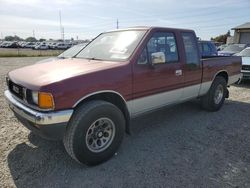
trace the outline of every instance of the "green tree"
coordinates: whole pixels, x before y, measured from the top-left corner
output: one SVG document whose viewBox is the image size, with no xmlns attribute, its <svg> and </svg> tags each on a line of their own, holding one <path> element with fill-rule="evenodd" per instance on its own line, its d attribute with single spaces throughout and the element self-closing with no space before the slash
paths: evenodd
<svg viewBox="0 0 250 188">
<path fill-rule="evenodd" d="M 27 42 L 37 42 L 37 39 L 33 37 L 29 37 L 24 40 Z"/>
<path fill-rule="evenodd" d="M 16 35 L 12 36 L 6 36 L 4 40 L 7 41 L 19 41 L 23 40 L 23 39 Z"/>
<path fill-rule="evenodd" d="M 227 40 L 227 37 L 231 36 L 229 29 L 228 32 L 225 34 L 220 35 L 213 38 L 212 36 L 211 40 L 217 42 L 221 42 L 225 44 Z"/>
<path fill-rule="evenodd" d="M 40 37 L 39 42 L 43 42 L 47 40 L 42 38 L 41 38 Z"/>
</svg>

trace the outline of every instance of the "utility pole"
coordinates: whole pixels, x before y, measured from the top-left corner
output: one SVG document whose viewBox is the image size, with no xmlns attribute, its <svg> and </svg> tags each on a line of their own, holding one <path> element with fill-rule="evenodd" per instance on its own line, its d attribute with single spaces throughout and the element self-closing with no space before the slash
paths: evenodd
<svg viewBox="0 0 250 188">
<path fill-rule="evenodd" d="M 59 14 L 60 26 L 60 30 L 61 38 L 63 41 L 63 32 L 61 18 L 61 11 L 59 9 Z"/>
<path fill-rule="evenodd" d="M 33 29 L 33 38 L 35 38 L 35 31 Z"/>
<path fill-rule="evenodd" d="M 119 20 L 117 18 L 116 25 L 116 29 L 119 29 Z"/>
<path fill-rule="evenodd" d="M 62 27 L 62 39 L 64 43 L 64 27 Z"/>
</svg>

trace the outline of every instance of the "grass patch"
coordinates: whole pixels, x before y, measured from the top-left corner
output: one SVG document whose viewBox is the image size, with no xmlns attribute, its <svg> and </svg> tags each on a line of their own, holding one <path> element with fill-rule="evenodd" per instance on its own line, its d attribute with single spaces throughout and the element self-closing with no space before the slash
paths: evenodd
<svg viewBox="0 0 250 188">
<path fill-rule="evenodd" d="M 36 57 L 53 56 L 57 56 L 63 52 L 63 50 L 41 50 L 23 49 L 12 49 L 0 48 L 0 57 Z"/>
</svg>

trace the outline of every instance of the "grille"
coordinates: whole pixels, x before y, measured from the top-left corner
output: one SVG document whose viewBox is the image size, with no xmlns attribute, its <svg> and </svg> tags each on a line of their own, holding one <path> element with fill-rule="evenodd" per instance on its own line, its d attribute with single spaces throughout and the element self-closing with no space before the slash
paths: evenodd
<svg viewBox="0 0 250 188">
<path fill-rule="evenodd" d="M 17 97 L 23 100 L 24 98 L 24 88 L 21 86 L 16 84 L 10 80 L 8 82 L 8 86 L 11 93 Z"/>
<path fill-rule="evenodd" d="M 249 70 L 250 72 L 250 65 L 242 65 L 242 70 Z"/>
</svg>

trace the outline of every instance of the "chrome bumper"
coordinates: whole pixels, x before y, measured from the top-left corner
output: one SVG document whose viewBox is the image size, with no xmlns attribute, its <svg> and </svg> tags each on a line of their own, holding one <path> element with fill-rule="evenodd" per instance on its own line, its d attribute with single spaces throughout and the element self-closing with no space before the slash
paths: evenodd
<svg viewBox="0 0 250 188">
<path fill-rule="evenodd" d="M 40 112 L 32 109 L 24 105 L 15 99 L 12 95 L 9 90 L 7 90 L 4 92 L 5 98 L 6 98 L 9 105 L 10 109 L 23 118 L 35 124 L 36 125 L 49 125 L 53 124 L 64 123 L 69 121 L 73 113 L 73 109 L 60 111 L 50 112 Z"/>
</svg>

